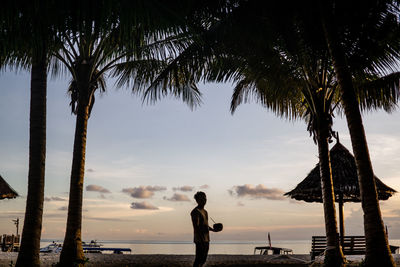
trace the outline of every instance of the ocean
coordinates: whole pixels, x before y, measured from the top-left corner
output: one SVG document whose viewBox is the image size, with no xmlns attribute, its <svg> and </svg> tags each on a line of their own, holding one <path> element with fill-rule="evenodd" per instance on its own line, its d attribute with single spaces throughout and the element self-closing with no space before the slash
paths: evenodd
<svg viewBox="0 0 400 267">
<path fill-rule="evenodd" d="M 97 242 L 103 244 L 103 247 L 122 248 L 132 248 L 132 254 L 194 254 L 195 248 L 194 243 L 187 241 L 152 241 L 130 240 L 97 240 Z M 262 241 L 212 241 L 210 244 L 209 254 L 226 254 L 249 255 L 254 254 L 254 248 L 258 246 L 267 246 L 267 243 Z M 277 240 L 272 242 L 272 246 L 292 249 L 294 254 L 309 254 L 311 247 L 311 240 Z M 43 239 L 45 240 L 41 240 L 41 247 L 44 247 L 54 241 L 58 243 L 62 243 L 62 240 Z M 392 245 L 400 246 L 400 239 L 393 239 L 388 242 Z"/>
</svg>

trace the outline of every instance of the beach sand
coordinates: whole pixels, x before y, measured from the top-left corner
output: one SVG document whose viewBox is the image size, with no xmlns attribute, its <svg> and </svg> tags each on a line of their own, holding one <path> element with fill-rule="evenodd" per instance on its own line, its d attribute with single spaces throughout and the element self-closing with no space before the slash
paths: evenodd
<svg viewBox="0 0 400 267">
<path fill-rule="evenodd" d="M 85 255 L 89 260 L 86 266 L 95 267 L 93 266 L 118 267 L 134 266 L 153 267 L 159 266 L 170 267 L 188 267 L 192 266 L 194 259 L 194 255 L 174 255 L 156 254 L 152 255 L 126 254 L 121 255 L 115 254 L 98 254 L 92 253 Z M 207 262 L 205 267 L 221 266 L 226 267 L 231 266 L 241 267 L 250 266 L 281 267 L 285 266 L 298 267 L 310 266 L 310 255 L 303 254 L 291 255 L 221 255 L 209 255 Z M 59 254 L 47 254 L 41 253 L 41 265 L 46 267 L 55 266 L 59 259 Z M 15 264 L 18 253 L 14 252 L 0 252 L 0 266 L 10 266 L 11 260 Z M 362 256 L 347 256 L 348 260 L 354 264 L 349 265 L 357 266 L 362 260 Z M 400 254 L 393 254 L 397 264 L 400 264 Z M 316 262 L 323 260 L 321 256 Z M 312 266 L 319 266 L 317 263 Z"/>
</svg>

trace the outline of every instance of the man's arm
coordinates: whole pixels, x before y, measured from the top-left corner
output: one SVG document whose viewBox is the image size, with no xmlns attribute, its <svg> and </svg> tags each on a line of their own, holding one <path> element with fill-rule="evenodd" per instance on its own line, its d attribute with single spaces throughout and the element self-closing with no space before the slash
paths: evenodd
<svg viewBox="0 0 400 267">
<path fill-rule="evenodd" d="M 199 223 L 200 225 L 200 220 L 198 212 L 193 211 L 191 214 L 191 216 L 193 227 L 195 232 L 198 232 L 200 228 Z"/>
<path fill-rule="evenodd" d="M 209 232 L 210 231 L 216 232 L 215 231 L 212 227 L 211 227 L 208 225 Z M 207 220 L 208 222 L 208 213 L 206 210 L 206 214 Z"/>
</svg>

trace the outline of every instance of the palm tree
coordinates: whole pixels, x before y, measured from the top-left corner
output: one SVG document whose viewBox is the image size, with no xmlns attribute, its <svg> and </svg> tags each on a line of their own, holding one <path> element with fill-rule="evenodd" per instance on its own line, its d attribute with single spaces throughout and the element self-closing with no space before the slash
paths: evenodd
<svg viewBox="0 0 400 267">
<path fill-rule="evenodd" d="M 325 226 L 328 249 L 325 254 L 325 266 L 342 266 L 345 261 L 339 240 L 334 197 L 332 175 L 330 160 L 329 144 L 334 133 L 332 130 L 332 120 L 333 112 L 339 101 L 337 90 L 337 85 L 333 75 L 333 71 L 326 57 L 321 59 L 313 59 L 295 69 L 290 73 L 280 73 L 286 75 L 278 75 L 267 72 L 253 80 L 255 77 L 251 75 L 243 77 L 243 80 L 238 82 L 233 94 L 231 108 L 233 113 L 239 104 L 246 101 L 246 98 L 250 95 L 254 95 L 263 106 L 273 110 L 280 116 L 284 116 L 290 119 L 302 118 L 308 121 L 307 129 L 313 137 L 314 141 L 318 146 L 322 190 L 323 204 L 325 219 Z M 281 81 L 278 77 L 286 77 Z"/>
<path fill-rule="evenodd" d="M 35 10 L 31 4 L 23 5 L 7 2 L 2 6 L 6 13 L 1 13 L 1 38 L 2 42 L 1 57 L 1 65 L 19 69 L 31 69 L 31 84 L 30 89 L 31 97 L 30 102 L 29 157 L 28 187 L 25 216 L 20 251 L 17 262 L 17 266 L 40 266 L 39 254 L 42 223 L 46 148 L 46 107 L 47 73 L 48 51 L 51 46 L 51 36 L 55 33 L 47 27 L 51 19 L 45 15 L 41 21 L 32 19 L 39 15 L 37 11 L 46 12 L 47 8 L 39 4 Z"/>
<path fill-rule="evenodd" d="M 140 56 L 140 50 L 146 40 L 139 28 L 136 38 L 129 43 L 120 37 L 121 28 L 117 26 L 111 28 L 107 31 L 96 31 L 90 24 L 85 30 L 75 35 L 66 35 L 59 41 L 64 45 L 54 56 L 53 69 L 57 72 L 60 68 L 60 62 L 68 71 L 72 77 L 68 90 L 71 97 L 70 103 L 72 111 L 76 116 L 76 123 L 69 198 L 67 225 L 63 246 L 60 258 L 60 266 L 70 266 L 84 263 L 84 258 L 81 239 L 82 205 L 85 159 L 87 131 L 87 124 L 94 104 L 96 90 L 101 92 L 106 89 L 105 74 L 125 62 L 129 62 L 129 66 L 148 68 L 156 61 Z M 178 97 L 182 94 L 182 99 L 190 105 L 195 106 L 199 100 L 198 91 L 187 86 L 186 90 L 173 90 L 173 94 Z M 141 93 L 141 87 L 134 87 L 134 92 Z"/>
<path fill-rule="evenodd" d="M 342 3 L 336 3 L 337 7 L 333 8 L 331 3 L 320 4 L 321 20 L 324 27 L 325 38 L 328 45 L 337 77 L 338 83 L 340 84 L 344 109 L 349 129 L 358 172 L 363 212 L 364 210 L 364 228 L 366 239 L 366 248 L 365 266 L 396 266 L 390 251 L 387 236 L 385 232 L 376 191 L 376 187 L 364 129 L 359 107 L 352 80 L 352 74 L 348 66 L 351 58 L 348 54 L 344 53 L 343 43 L 347 41 L 339 31 L 344 29 L 336 25 L 347 23 L 345 28 L 347 32 L 356 33 L 362 33 L 371 40 L 382 40 L 374 38 L 378 38 L 376 29 L 384 28 L 385 24 L 391 24 L 392 28 L 387 34 L 386 39 L 392 34 L 397 31 L 397 35 L 394 36 L 395 42 L 383 42 L 383 46 L 379 47 L 379 57 L 373 57 L 372 59 L 382 63 L 373 65 L 372 68 L 378 69 L 387 68 L 391 69 L 394 63 L 399 56 L 398 43 L 398 24 L 394 18 L 392 12 L 397 9 L 396 2 L 392 1 L 382 1 L 366 5 L 362 5 L 361 11 L 357 6 L 357 13 L 351 12 L 356 9 L 345 10 L 347 14 L 341 14 L 340 19 L 334 10 L 340 10 Z M 364 38 L 352 43 L 353 47 L 360 49 Z M 372 50 L 376 49 L 377 45 L 368 41 L 369 46 L 363 47 Z M 348 21 L 349 15 L 361 14 L 361 16 L 353 17 Z M 364 31 L 359 30 L 364 27 Z M 365 27 L 366 24 L 371 27 Z"/>
<path fill-rule="evenodd" d="M 20 252 L 17 261 L 17 266 L 40 266 L 39 256 L 40 242 L 42 223 L 44 192 L 45 167 L 46 147 L 46 106 L 47 72 L 47 55 L 45 47 L 40 54 L 32 58 L 31 77 L 31 93 L 30 116 L 29 162 L 28 187 L 25 216 L 21 242 Z"/>
</svg>

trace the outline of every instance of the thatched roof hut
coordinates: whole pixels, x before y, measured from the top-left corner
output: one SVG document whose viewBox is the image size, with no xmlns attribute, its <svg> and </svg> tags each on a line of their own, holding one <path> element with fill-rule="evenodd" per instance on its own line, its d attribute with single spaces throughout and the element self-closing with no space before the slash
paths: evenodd
<svg viewBox="0 0 400 267">
<path fill-rule="evenodd" d="M 330 151 L 333 185 L 334 187 L 335 201 L 339 203 L 340 230 L 341 236 L 344 236 L 343 202 L 361 202 L 357 171 L 355 160 L 353 155 L 338 141 Z M 296 188 L 284 194 L 285 195 L 297 200 L 302 200 L 308 202 L 322 202 L 322 195 L 319 162 L 311 171 L 304 180 L 297 185 Z M 374 175 L 379 200 L 386 200 L 393 195 L 396 191 L 385 184 Z"/>
<path fill-rule="evenodd" d="M 353 155 L 338 141 L 330 151 L 332 174 L 335 197 L 339 203 L 341 195 L 343 198 L 343 202 L 360 202 L 360 191 L 358 181 L 357 169 Z M 304 180 L 297 185 L 296 188 L 284 194 L 297 200 L 302 200 L 308 202 L 322 202 L 321 179 L 320 177 L 319 162 L 311 171 Z M 376 184 L 378 196 L 379 200 L 386 200 L 393 195 L 396 191 L 385 184 L 374 175 Z"/>
<path fill-rule="evenodd" d="M 0 199 L 3 199 L 8 198 L 6 199 L 14 198 L 18 196 L 18 194 L 15 190 L 11 188 L 7 182 L 0 176 Z"/>
</svg>

